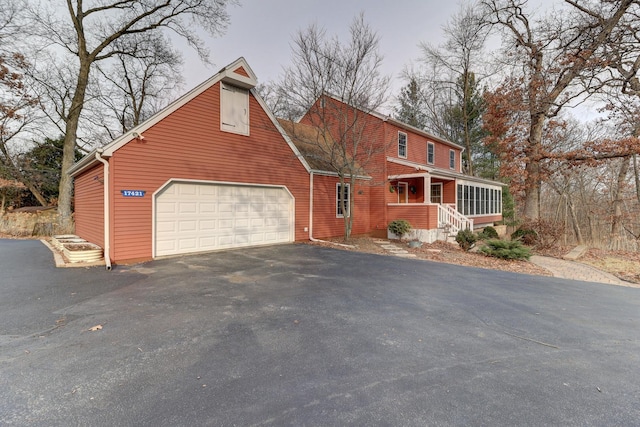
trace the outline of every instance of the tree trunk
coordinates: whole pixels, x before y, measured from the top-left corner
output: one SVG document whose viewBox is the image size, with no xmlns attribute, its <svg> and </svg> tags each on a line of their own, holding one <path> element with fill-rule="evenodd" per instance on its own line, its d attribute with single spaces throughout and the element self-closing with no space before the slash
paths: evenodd
<svg viewBox="0 0 640 427">
<path fill-rule="evenodd" d="M 582 233 L 577 216 L 575 206 L 569 195 L 567 197 L 567 204 L 568 206 L 573 229 L 578 244 L 581 245 L 584 243 L 584 239 Z"/>
<path fill-rule="evenodd" d="M 542 114 L 532 115 L 532 120 L 529 139 L 528 160 L 525 169 L 525 193 L 523 214 L 526 220 L 539 220 L 540 212 L 540 192 L 541 170 L 540 165 L 541 155 L 540 155 L 542 140 L 542 132 L 545 120 L 545 116 Z"/>
<path fill-rule="evenodd" d="M 634 175 L 636 193 L 636 197 L 639 203 L 640 203 L 640 171 L 638 165 L 637 159 L 637 155 L 635 154 L 633 155 Z"/>
<path fill-rule="evenodd" d="M 629 163 L 630 157 L 628 156 L 623 158 L 618 175 L 615 189 L 614 190 L 613 211 L 610 236 L 610 249 L 614 250 L 616 249 L 620 249 L 620 241 L 624 235 L 624 231 L 622 221 L 622 206 L 623 202 L 622 198 L 624 185 L 629 168 Z"/>
<path fill-rule="evenodd" d="M 464 135 L 467 157 L 467 174 L 473 176 L 473 167 L 472 154 L 471 139 L 469 125 L 469 110 L 468 112 L 469 104 L 469 71 L 465 69 L 464 73 L 463 94 L 463 115 Z"/>
<path fill-rule="evenodd" d="M 74 163 L 75 159 L 75 151 L 76 147 L 77 131 L 82 110 L 84 106 L 85 93 L 88 85 L 91 61 L 86 55 L 80 55 L 80 67 L 75 91 L 66 121 L 65 133 L 63 149 L 63 154 L 59 187 L 58 212 L 60 216 L 60 221 L 63 226 L 69 226 L 72 222 L 72 209 L 71 211 L 73 183 L 72 179 L 68 172 Z"/>
</svg>

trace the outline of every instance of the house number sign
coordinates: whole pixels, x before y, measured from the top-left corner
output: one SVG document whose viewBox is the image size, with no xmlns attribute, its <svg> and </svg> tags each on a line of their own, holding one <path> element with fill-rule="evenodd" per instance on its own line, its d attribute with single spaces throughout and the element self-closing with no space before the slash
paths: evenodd
<svg viewBox="0 0 640 427">
<path fill-rule="evenodd" d="M 122 196 L 127 197 L 144 197 L 146 191 L 142 190 L 121 190 L 121 192 Z"/>
</svg>

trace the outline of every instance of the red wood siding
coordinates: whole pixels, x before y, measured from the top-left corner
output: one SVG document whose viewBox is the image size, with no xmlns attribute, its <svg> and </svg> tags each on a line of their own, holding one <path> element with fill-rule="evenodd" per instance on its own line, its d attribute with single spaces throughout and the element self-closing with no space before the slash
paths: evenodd
<svg viewBox="0 0 640 427">
<path fill-rule="evenodd" d="M 104 206 L 103 202 L 104 188 L 104 182 L 103 165 L 101 164 L 92 168 L 75 178 L 75 200 L 74 198 L 75 211 L 74 215 L 75 221 L 76 234 L 81 237 L 90 242 L 98 245 L 104 248 Z"/>
<path fill-rule="evenodd" d="M 503 219 L 501 215 L 489 215 L 487 216 L 473 216 L 469 217 L 472 218 L 474 222 L 474 227 L 484 224 L 485 225 L 492 225 L 493 223 L 501 221 Z"/>
<path fill-rule="evenodd" d="M 456 181 L 443 181 L 443 203 L 448 204 L 455 205 L 457 202 L 457 190 Z"/>
<path fill-rule="evenodd" d="M 427 165 L 427 145 L 428 141 L 434 144 L 434 164 L 428 164 L 430 166 L 446 170 L 451 170 L 449 167 L 449 152 L 452 148 L 455 153 L 456 164 L 455 171 L 459 172 L 461 150 L 437 141 L 426 138 L 426 137 L 401 128 L 391 123 L 386 123 L 386 128 L 387 140 L 392 140 L 395 142 L 389 145 L 387 151 L 387 156 L 401 159 Z M 398 157 L 398 146 L 397 142 L 398 136 L 398 132 L 404 132 L 407 136 L 407 159 Z"/>
<path fill-rule="evenodd" d="M 424 173 L 424 171 L 419 171 L 414 167 L 388 162 L 387 168 L 388 176 L 407 174 Z"/>
<path fill-rule="evenodd" d="M 237 67 L 233 72 L 237 74 L 241 75 L 245 77 L 250 77 L 246 70 L 245 71 L 244 67 Z"/>
<path fill-rule="evenodd" d="M 333 177 L 320 175 L 314 175 L 313 182 L 314 193 L 313 208 L 313 238 L 320 238 L 336 237 L 344 235 L 344 219 L 336 216 L 336 185 L 339 181 L 337 177 Z M 370 229 L 369 218 L 370 220 L 369 209 L 370 187 L 367 182 L 359 182 L 354 191 L 354 206 L 352 235 L 368 233 Z"/>
<path fill-rule="evenodd" d="M 220 84 L 218 83 L 204 92 L 145 132 L 143 141 L 133 140 L 114 153 L 111 172 L 114 177 L 112 189 L 114 220 L 112 225 L 114 236 L 112 243 L 115 261 L 152 258 L 152 211 L 153 193 L 171 178 L 213 181 L 236 182 L 286 186 L 295 198 L 295 239 L 300 241 L 309 237 L 303 228 L 308 227 L 309 175 L 256 100 L 250 94 L 250 136 L 244 136 L 220 131 Z M 147 191 L 144 198 L 123 197 L 119 192 L 124 189 Z"/>
<path fill-rule="evenodd" d="M 399 205 L 388 206 L 388 218 L 389 222 L 398 219 L 403 219 L 409 221 L 413 229 L 433 229 L 437 228 L 438 214 L 438 205 L 418 205 L 405 204 Z"/>
</svg>

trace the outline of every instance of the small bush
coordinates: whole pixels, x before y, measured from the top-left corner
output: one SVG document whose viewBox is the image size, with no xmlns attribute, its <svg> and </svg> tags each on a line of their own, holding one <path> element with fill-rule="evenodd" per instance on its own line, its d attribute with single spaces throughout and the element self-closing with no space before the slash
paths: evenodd
<svg viewBox="0 0 640 427">
<path fill-rule="evenodd" d="M 478 236 L 480 240 L 499 239 L 499 237 L 498 233 L 495 228 L 491 226 L 486 226 Z"/>
<path fill-rule="evenodd" d="M 530 249 L 522 245 L 522 241 L 516 240 L 507 241 L 505 240 L 488 240 L 483 247 L 479 248 L 479 252 L 489 256 L 507 260 L 529 259 L 531 255 Z"/>
<path fill-rule="evenodd" d="M 412 227 L 408 221 L 403 219 L 399 219 L 391 222 L 388 226 L 388 230 L 401 238 L 410 231 Z"/>
<path fill-rule="evenodd" d="M 523 226 L 518 228 L 515 232 L 511 234 L 511 240 L 517 240 L 521 241 L 525 245 L 531 246 L 535 245 L 538 239 L 538 233 L 532 228 L 530 228 Z"/>
<path fill-rule="evenodd" d="M 461 230 L 457 233 L 455 240 L 459 245 L 462 250 L 469 251 L 474 246 L 478 238 L 471 230 L 467 229 Z"/>
<path fill-rule="evenodd" d="M 534 222 L 533 221 L 531 228 L 537 231 L 538 235 L 536 246 L 539 249 L 548 249 L 555 246 L 565 233 L 565 228 L 563 223 L 553 220 L 540 219 Z"/>
</svg>

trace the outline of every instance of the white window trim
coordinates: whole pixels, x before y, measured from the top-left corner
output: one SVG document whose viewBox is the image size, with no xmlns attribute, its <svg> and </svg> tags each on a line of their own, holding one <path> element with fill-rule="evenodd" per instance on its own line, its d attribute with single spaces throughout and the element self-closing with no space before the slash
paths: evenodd
<svg viewBox="0 0 640 427">
<path fill-rule="evenodd" d="M 401 158 L 405 159 L 407 158 L 408 148 L 408 136 L 406 133 L 398 131 L 398 142 L 397 146 L 398 152 L 398 157 Z M 404 134 L 404 148 L 405 154 L 401 156 L 400 149 L 400 136 Z"/>
<path fill-rule="evenodd" d="M 449 168 L 453 170 L 455 170 L 456 159 L 456 155 L 455 150 L 451 149 L 449 151 Z M 453 165 L 451 164 L 452 162 L 453 159 Z M 453 153 L 453 157 L 452 155 Z"/>
<path fill-rule="evenodd" d="M 469 181 L 461 181 L 456 182 L 458 186 L 462 186 L 461 193 L 463 199 L 459 198 L 456 189 L 456 203 L 458 207 L 458 211 L 462 214 L 470 218 L 487 216 L 502 215 L 502 188 L 496 186 L 486 185 Z M 487 200 L 490 200 L 492 191 L 494 192 L 493 196 L 495 199 L 493 203 L 489 203 L 489 211 L 486 210 L 487 204 Z M 477 203 L 476 188 L 480 188 L 479 197 L 480 195 L 480 204 Z M 464 186 L 468 186 L 467 198 L 464 197 Z M 480 212 L 476 212 L 476 207 L 480 207 Z M 467 207 L 468 213 L 465 213 L 465 204 Z"/>
<path fill-rule="evenodd" d="M 435 144 L 431 142 L 427 142 L 427 164 L 434 164 L 435 162 Z M 433 157 L 432 161 L 429 161 L 429 147 L 433 147 Z"/>
<path fill-rule="evenodd" d="M 440 187 L 440 202 L 436 203 L 438 204 L 442 204 L 443 198 L 443 183 L 439 182 L 433 182 L 435 183 L 431 183 L 429 189 L 429 203 L 434 203 L 432 200 L 432 189 L 435 185 L 436 186 Z"/>
<path fill-rule="evenodd" d="M 341 195 L 340 188 L 341 183 L 336 183 L 336 218 L 344 218 L 344 213 L 339 213 L 340 201 L 340 193 Z M 347 206 L 346 204 L 347 213 L 349 213 L 350 205 L 350 184 L 348 183 L 343 184 L 346 186 L 347 190 Z"/>
</svg>

